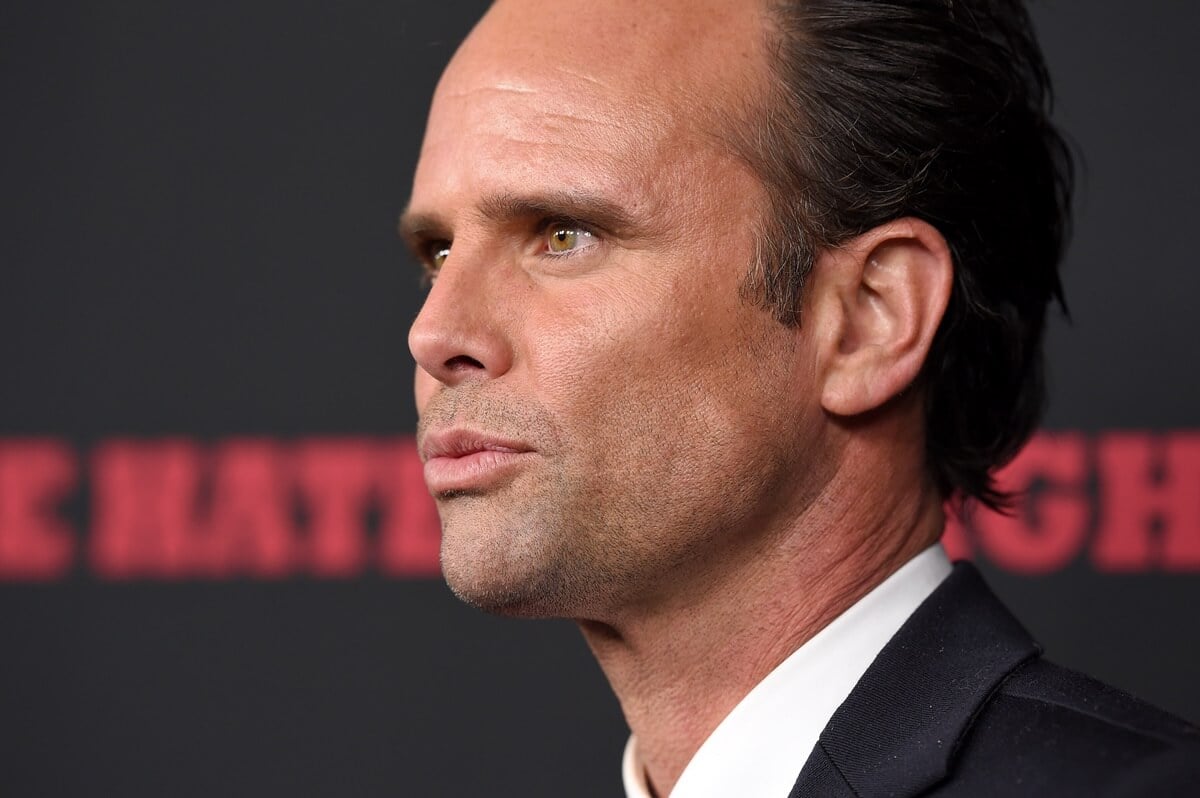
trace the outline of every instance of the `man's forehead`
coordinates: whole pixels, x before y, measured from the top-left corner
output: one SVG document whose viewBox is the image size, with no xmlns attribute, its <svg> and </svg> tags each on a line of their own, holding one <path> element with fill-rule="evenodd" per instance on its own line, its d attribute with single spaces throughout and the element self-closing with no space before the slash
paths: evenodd
<svg viewBox="0 0 1200 798">
<path fill-rule="evenodd" d="M 635 98 L 681 101 L 685 104 L 728 96 L 742 96 L 762 78 L 765 9 L 762 0 L 507 0 L 497 0 L 460 49 L 444 77 L 441 92 L 466 93 L 482 88 L 527 92 L 575 86 Z"/>
</svg>

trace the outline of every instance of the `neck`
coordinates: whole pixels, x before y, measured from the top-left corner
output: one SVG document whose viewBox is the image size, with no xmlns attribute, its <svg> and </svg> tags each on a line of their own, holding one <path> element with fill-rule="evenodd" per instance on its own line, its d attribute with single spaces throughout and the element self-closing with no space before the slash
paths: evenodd
<svg viewBox="0 0 1200 798">
<path fill-rule="evenodd" d="M 931 488 L 923 484 L 910 491 L 871 491 L 869 501 L 858 487 L 857 495 L 835 478 L 805 512 L 773 534 L 747 537 L 755 544 L 673 585 L 672 591 L 651 607 L 643 607 L 614 623 L 581 621 L 581 628 L 620 702 L 627 721 L 638 742 L 638 755 L 656 794 L 667 796 L 701 744 L 750 690 L 786 658 L 940 535 L 943 522 L 941 500 Z M 897 497 L 891 502 L 878 500 L 879 495 Z M 835 515 L 827 508 L 842 508 Z"/>
</svg>

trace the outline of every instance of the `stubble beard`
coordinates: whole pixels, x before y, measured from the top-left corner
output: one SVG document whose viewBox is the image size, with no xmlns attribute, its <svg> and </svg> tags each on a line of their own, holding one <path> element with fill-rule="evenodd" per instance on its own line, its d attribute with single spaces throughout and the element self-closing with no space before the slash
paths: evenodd
<svg viewBox="0 0 1200 798">
<path fill-rule="evenodd" d="M 603 490 L 589 491 L 586 478 L 569 467 L 570 455 L 547 409 L 524 401 L 519 407 L 489 400 L 484 391 L 465 390 L 440 393 L 423 411 L 418 436 L 428 428 L 463 422 L 533 443 L 539 448 L 520 472 L 504 484 L 477 490 L 453 491 L 435 496 L 442 523 L 441 565 L 448 586 L 463 601 L 489 613 L 521 617 L 586 617 L 597 607 L 611 605 L 632 564 L 623 561 L 620 530 L 609 529 Z"/>
<path fill-rule="evenodd" d="M 628 578 L 618 553 L 596 554 L 594 537 L 603 524 L 595 512 L 580 512 L 561 498 L 503 495 L 517 492 L 510 487 L 495 493 L 442 497 L 438 504 L 443 517 L 442 566 L 447 584 L 461 600 L 484 611 L 505 616 L 578 618 L 596 615 L 601 607 L 612 604 L 618 586 Z"/>
</svg>

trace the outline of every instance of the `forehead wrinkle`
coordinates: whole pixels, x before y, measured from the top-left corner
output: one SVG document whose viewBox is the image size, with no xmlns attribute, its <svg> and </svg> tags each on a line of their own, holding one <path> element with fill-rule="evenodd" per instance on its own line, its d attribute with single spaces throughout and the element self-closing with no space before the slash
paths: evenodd
<svg viewBox="0 0 1200 798">
<path fill-rule="evenodd" d="M 536 93 L 537 89 L 533 87 L 516 83 L 501 82 L 492 87 L 494 89 L 498 91 L 506 91 L 521 94 L 532 93 Z"/>
<path fill-rule="evenodd" d="M 586 124 L 626 132 L 635 132 L 636 128 L 657 119 L 662 122 L 668 116 L 662 103 L 655 104 L 652 98 L 626 98 L 625 104 L 617 105 L 603 95 L 586 95 L 562 88 L 539 88 L 535 84 L 503 83 L 447 90 L 444 95 L 445 99 L 471 104 L 474 113 L 493 126 L 500 120 L 518 122 L 523 127 L 539 122 L 554 121 Z M 521 105 L 521 114 L 516 109 L 504 106 L 499 112 L 492 105 L 492 101 L 505 99 L 514 95 L 534 105 Z M 550 98 L 541 104 L 532 99 L 538 95 Z M 586 89 L 589 93 L 595 90 L 590 84 Z M 604 86 L 601 82 L 595 80 L 595 86 Z M 553 101 L 555 108 L 548 107 Z"/>
<path fill-rule="evenodd" d="M 609 88 L 608 82 L 602 80 L 596 76 L 579 71 L 570 69 L 560 64 L 555 67 L 556 71 L 573 78 L 578 79 L 602 88 Z"/>
<path fill-rule="evenodd" d="M 552 67 L 553 71 L 561 75 L 602 88 L 608 88 L 609 84 L 596 76 L 582 71 L 570 69 L 563 65 L 557 64 Z M 498 81 L 491 87 L 495 89 L 520 93 L 537 93 L 539 89 L 515 77 Z"/>
<path fill-rule="evenodd" d="M 473 99 L 477 94 L 488 94 L 494 92 L 504 94 L 516 94 L 521 95 L 538 93 L 538 89 L 531 86 L 507 82 L 501 82 L 489 85 L 469 86 L 464 88 L 444 90 L 444 96 L 450 99 Z"/>
</svg>

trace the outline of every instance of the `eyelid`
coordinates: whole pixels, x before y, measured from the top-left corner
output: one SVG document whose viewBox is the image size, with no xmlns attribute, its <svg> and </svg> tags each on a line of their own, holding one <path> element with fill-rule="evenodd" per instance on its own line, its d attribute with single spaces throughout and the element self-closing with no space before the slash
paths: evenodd
<svg viewBox="0 0 1200 798">
<path fill-rule="evenodd" d="M 590 234 L 599 238 L 599 233 L 597 227 L 582 220 L 568 216 L 549 216 L 540 221 L 538 228 L 538 233 L 543 234 L 556 226 L 571 227 Z"/>
</svg>

